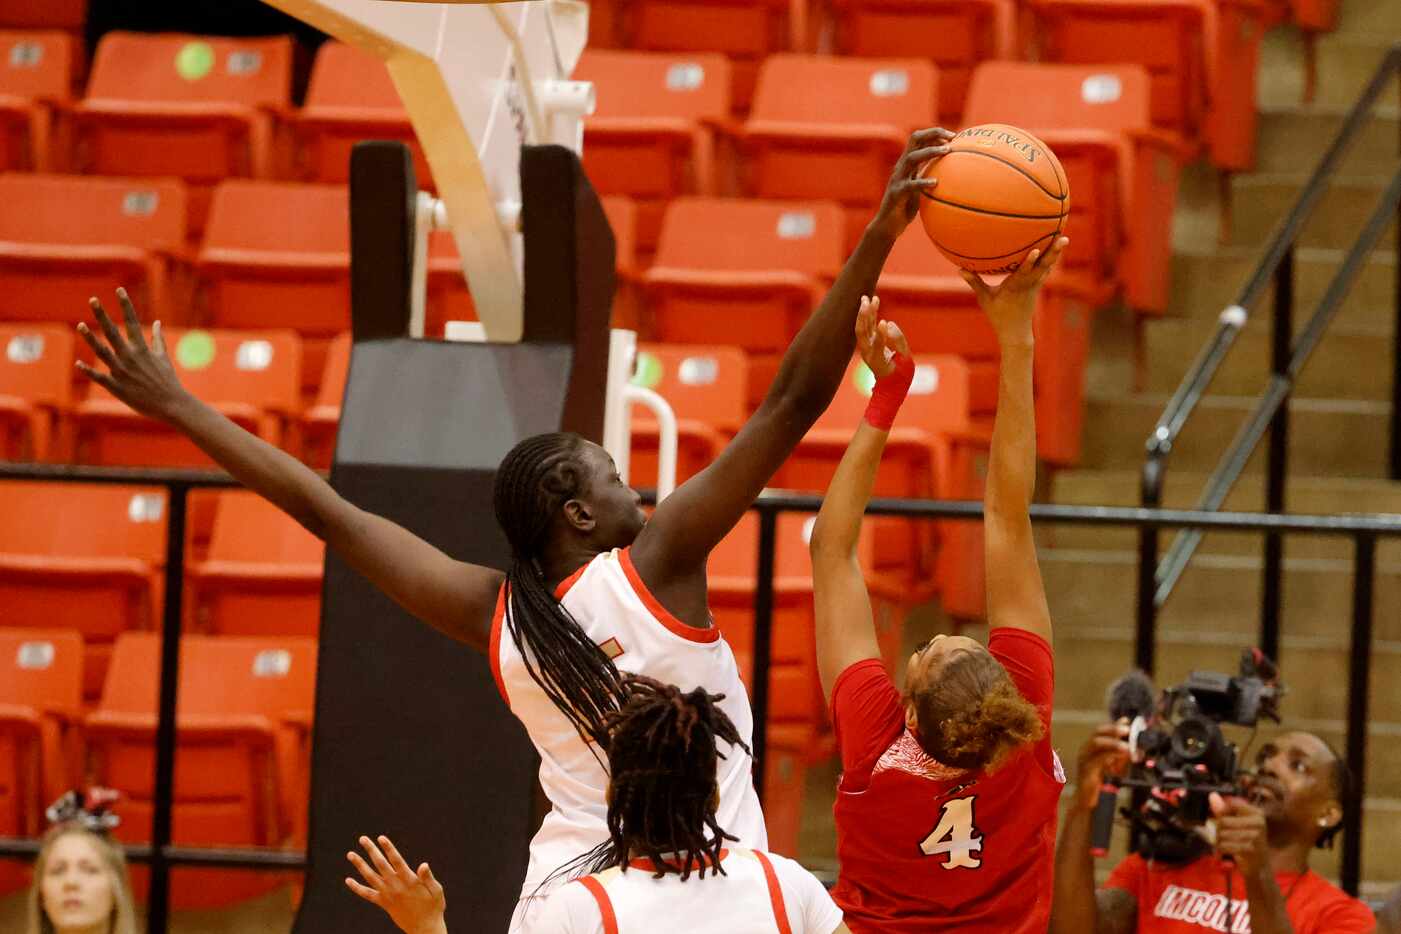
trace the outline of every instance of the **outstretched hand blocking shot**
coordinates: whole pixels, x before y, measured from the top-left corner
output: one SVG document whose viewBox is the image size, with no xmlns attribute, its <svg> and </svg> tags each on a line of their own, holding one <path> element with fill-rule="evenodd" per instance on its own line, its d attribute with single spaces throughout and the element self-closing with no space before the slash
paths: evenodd
<svg viewBox="0 0 1401 934">
<path fill-rule="evenodd" d="M 1043 255 L 1034 251 L 1020 269 L 995 286 L 970 273 L 968 279 L 997 334 L 1002 351 L 998 406 L 987 480 L 985 535 L 990 637 L 987 645 L 963 635 L 939 635 L 919 648 L 905 664 L 903 693 L 897 688 L 880 657 L 868 594 L 855 548 L 886 440 L 915 373 L 910 349 L 897 325 L 881 319 L 878 299 L 864 299 L 856 323 L 857 348 L 876 379 L 868 409 L 832 479 L 811 540 L 818 666 L 831 709 L 843 767 L 835 809 L 841 874 L 833 893 L 853 932 L 919 932 L 974 929 L 1043 934 L 1046 929 L 1056 807 L 1065 778 L 1048 740 L 1054 681 L 1050 621 L 1028 517 L 1036 470 L 1032 380 L 1033 320 L 1037 292 L 1067 245 L 1062 237 Z"/>
<path fill-rule="evenodd" d="M 381 834 L 376 842 L 365 836 L 360 837 L 359 842 L 370 861 L 351 850 L 346 857 L 357 871 L 362 881 L 347 876 L 345 881 L 348 888 L 362 899 L 382 909 L 404 934 L 448 934 L 445 922 L 446 900 L 443 887 L 434 876 L 427 862 L 421 863 L 417 870 L 412 870 L 389 838 Z"/>
</svg>

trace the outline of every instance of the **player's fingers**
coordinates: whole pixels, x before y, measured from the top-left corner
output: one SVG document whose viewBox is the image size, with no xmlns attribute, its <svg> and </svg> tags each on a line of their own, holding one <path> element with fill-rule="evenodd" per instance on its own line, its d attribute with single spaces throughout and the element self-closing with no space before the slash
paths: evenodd
<svg viewBox="0 0 1401 934">
<path fill-rule="evenodd" d="M 116 326 L 108 315 L 98 299 L 94 297 L 89 300 L 90 307 L 106 339 L 114 353 L 119 354 L 126 348 L 126 343 Z"/>
<path fill-rule="evenodd" d="M 991 296 L 991 290 L 984 280 L 976 273 L 969 270 L 961 270 L 960 273 L 965 282 L 968 284 L 980 301 L 987 301 Z"/>
<path fill-rule="evenodd" d="M 431 868 L 426 861 L 419 868 L 417 873 L 418 877 L 421 881 L 435 897 L 442 897 L 444 893 L 443 887 L 432 873 Z"/>
<path fill-rule="evenodd" d="M 380 835 L 377 840 L 390 865 L 395 872 L 406 878 L 413 876 L 413 873 L 391 840 L 385 835 Z"/>
<path fill-rule="evenodd" d="M 951 149 L 947 146 L 937 145 L 939 146 L 925 146 L 908 151 L 901 159 L 904 175 L 913 172 L 929 160 L 948 154 Z"/>
<path fill-rule="evenodd" d="M 369 856 L 376 870 L 383 876 L 392 875 L 393 870 L 389 863 L 374 842 L 368 836 L 361 836 L 358 841 Z"/>
<path fill-rule="evenodd" d="M 168 357 L 168 353 L 164 339 L 162 325 L 160 320 L 153 321 L 152 332 L 152 348 L 154 353 L 159 357 L 164 358 Z"/>
<path fill-rule="evenodd" d="M 904 356 L 912 356 L 907 339 L 898 325 L 893 322 L 887 322 L 887 343 L 896 354 Z"/>
<path fill-rule="evenodd" d="M 111 369 L 116 369 L 116 359 L 108 345 L 98 338 L 85 323 L 80 322 L 77 326 L 77 331 L 94 352 L 97 357 Z"/>
<path fill-rule="evenodd" d="M 359 854 L 350 850 L 347 854 L 347 859 L 356 869 L 364 881 L 377 890 L 384 886 L 383 880 L 377 872 L 371 868 Z"/>
<path fill-rule="evenodd" d="M 97 383 L 114 395 L 118 395 L 114 381 L 106 374 L 96 370 L 83 361 L 77 361 L 75 364 L 76 368 L 91 380 Z"/>
<path fill-rule="evenodd" d="M 910 138 L 909 148 L 926 145 L 931 141 L 938 140 L 950 141 L 956 137 L 956 133 L 941 127 L 932 127 L 915 131 Z"/>
<path fill-rule="evenodd" d="M 145 342 L 138 314 L 125 289 L 119 287 L 116 292 L 123 314 L 127 338 L 134 347 L 145 347 Z"/>
<path fill-rule="evenodd" d="M 373 889 L 367 887 L 357 882 L 350 877 L 346 877 L 345 882 L 348 888 L 354 893 L 363 899 L 373 904 L 379 905 L 379 893 Z"/>
</svg>

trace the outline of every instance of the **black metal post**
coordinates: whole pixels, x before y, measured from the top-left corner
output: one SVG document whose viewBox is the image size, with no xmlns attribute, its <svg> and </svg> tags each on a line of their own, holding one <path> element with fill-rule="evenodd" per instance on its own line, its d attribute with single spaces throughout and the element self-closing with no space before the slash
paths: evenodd
<svg viewBox="0 0 1401 934">
<path fill-rule="evenodd" d="M 171 839 L 174 774 L 176 750 L 176 705 L 178 684 L 183 584 L 183 565 L 188 483 L 171 482 L 168 487 L 167 507 L 168 511 L 164 600 L 164 607 L 161 625 L 161 663 L 159 681 L 159 702 L 156 735 L 148 919 L 147 934 L 162 934 L 166 931 L 169 906 L 169 846 Z"/>
<path fill-rule="evenodd" d="M 1156 592 L 1156 575 L 1159 558 L 1159 542 L 1160 530 L 1156 527 L 1145 525 L 1139 527 L 1139 554 L 1135 638 L 1135 665 L 1147 673 L 1152 674 L 1155 666 Z M 1156 510 L 1161 504 L 1161 461 L 1151 453 L 1144 466 L 1142 478 L 1141 501 L 1143 507 Z"/>
<path fill-rule="evenodd" d="M 1367 726 L 1370 684 L 1376 537 L 1369 533 L 1360 533 L 1355 538 L 1352 627 L 1350 636 L 1346 760 L 1352 779 L 1351 800 L 1345 802 L 1341 884 L 1349 894 L 1357 896 L 1361 875 L 1363 808 L 1365 793 Z"/>
<path fill-rule="evenodd" d="M 1283 535 L 1267 531 L 1264 540 L 1262 602 L 1259 647 L 1271 659 L 1279 659 L 1279 638 L 1283 583 Z M 1292 358 L 1295 248 L 1291 246 L 1283 255 L 1275 273 L 1271 369 L 1274 376 L 1287 376 Z M 1276 514 L 1284 511 L 1287 479 L 1289 400 L 1287 394 L 1270 424 L 1265 510 Z"/>
<path fill-rule="evenodd" d="M 1394 300 L 1395 312 L 1393 342 L 1393 384 L 1391 418 L 1390 422 L 1389 471 L 1391 480 L 1401 480 L 1401 201 L 1396 206 L 1394 241 Z M 1401 154 L 1401 133 L 1398 137 L 1398 153 Z M 1398 84 L 1401 85 L 1401 73 L 1398 73 Z"/>
<path fill-rule="evenodd" d="M 763 801 L 767 768 L 766 758 L 773 613 L 774 605 L 774 572 L 778 510 L 755 504 L 759 514 L 759 537 L 752 654 L 752 690 L 751 705 L 755 727 L 751 742 L 754 760 L 754 778 L 758 795 Z"/>
</svg>

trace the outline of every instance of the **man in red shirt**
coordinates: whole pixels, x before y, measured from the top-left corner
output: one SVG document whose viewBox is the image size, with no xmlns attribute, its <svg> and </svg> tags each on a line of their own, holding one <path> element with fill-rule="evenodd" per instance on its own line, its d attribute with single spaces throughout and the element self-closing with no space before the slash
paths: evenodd
<svg viewBox="0 0 1401 934">
<path fill-rule="evenodd" d="M 1317 846 L 1329 844 L 1341 823 L 1348 782 L 1345 765 L 1322 739 L 1310 733 L 1288 732 L 1260 748 L 1249 800 L 1212 798 L 1216 838 L 1215 851 L 1182 864 L 1163 864 L 1132 854 L 1116 867 L 1104 887 L 1096 891 L 1090 846 L 1092 817 L 1103 778 L 1128 762 L 1127 725 L 1110 723 L 1099 728 L 1080 752 L 1077 787 L 1057 850 L 1051 934 L 1196 934 L 1206 930 L 1246 934 L 1371 934 L 1377 925 L 1370 909 L 1309 869 L 1309 853 Z"/>
</svg>

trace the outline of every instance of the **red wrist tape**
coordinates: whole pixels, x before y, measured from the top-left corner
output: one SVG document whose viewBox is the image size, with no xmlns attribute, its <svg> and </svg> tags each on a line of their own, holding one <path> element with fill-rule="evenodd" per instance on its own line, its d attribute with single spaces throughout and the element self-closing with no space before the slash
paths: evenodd
<svg viewBox="0 0 1401 934">
<path fill-rule="evenodd" d="M 876 380 L 864 417 L 866 422 L 877 429 L 889 431 L 893 425 L 897 413 L 907 395 L 913 380 L 915 369 L 914 361 L 909 356 L 897 355 L 893 360 L 895 367 L 892 372 Z"/>
</svg>

